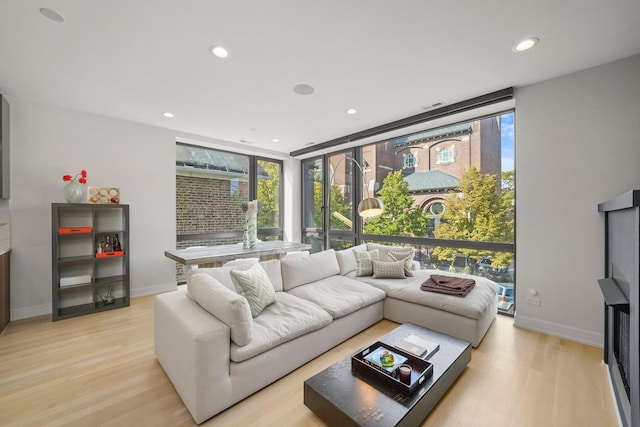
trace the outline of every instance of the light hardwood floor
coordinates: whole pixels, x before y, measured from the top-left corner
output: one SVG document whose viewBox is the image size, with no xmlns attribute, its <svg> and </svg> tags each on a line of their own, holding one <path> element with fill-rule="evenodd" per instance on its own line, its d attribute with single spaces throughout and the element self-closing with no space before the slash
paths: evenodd
<svg viewBox="0 0 640 427">
<path fill-rule="evenodd" d="M 131 307 L 51 323 L 49 316 L 12 322 L 0 337 L 0 425 L 5 426 L 189 426 L 195 424 L 153 354 L 153 296 L 133 299 Z M 617 420 L 601 349 L 513 327 L 513 318 L 498 316 L 479 348 L 473 350 L 471 362 L 461 376 L 421 426 L 617 426 Z M 303 405 L 303 381 L 397 326 L 394 322 L 382 321 L 319 357 L 203 424 L 209 426 L 323 426 L 323 422 Z"/>
</svg>

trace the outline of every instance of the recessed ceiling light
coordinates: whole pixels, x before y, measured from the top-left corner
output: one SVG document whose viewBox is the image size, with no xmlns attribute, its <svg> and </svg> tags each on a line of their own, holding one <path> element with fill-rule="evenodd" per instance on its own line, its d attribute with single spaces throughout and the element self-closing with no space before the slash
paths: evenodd
<svg viewBox="0 0 640 427">
<path fill-rule="evenodd" d="M 522 40 L 511 49 L 515 52 L 523 52 L 530 49 L 536 45 L 539 41 L 539 39 L 535 37 L 531 37 Z"/>
<path fill-rule="evenodd" d="M 272 139 L 273 144 L 274 143 L 276 143 L 280 142 L 279 139 L 276 138 Z"/>
<path fill-rule="evenodd" d="M 300 95 L 308 95 L 313 94 L 315 90 L 311 85 L 307 84 L 299 84 L 293 87 L 294 92 Z"/>
<path fill-rule="evenodd" d="M 229 55 L 229 53 L 224 47 L 220 46 L 211 46 L 210 49 L 211 53 L 217 57 L 222 58 L 227 58 Z"/>
<path fill-rule="evenodd" d="M 65 21 L 65 18 L 57 12 L 53 10 L 46 8 L 40 8 L 39 11 L 42 15 L 53 21 L 58 22 L 60 23 Z"/>
<path fill-rule="evenodd" d="M 350 108 L 346 110 L 346 113 L 352 115 L 357 113 L 357 110 L 354 108 Z"/>
<path fill-rule="evenodd" d="M 173 118 L 174 116 L 174 114 L 170 112 L 163 112 L 162 115 L 167 118 Z"/>
</svg>

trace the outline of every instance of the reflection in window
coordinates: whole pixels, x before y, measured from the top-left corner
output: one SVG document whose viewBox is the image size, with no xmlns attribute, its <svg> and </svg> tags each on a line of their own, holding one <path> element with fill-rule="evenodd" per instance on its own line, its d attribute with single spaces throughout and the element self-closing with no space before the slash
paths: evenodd
<svg viewBox="0 0 640 427">
<path fill-rule="evenodd" d="M 323 221 L 322 218 L 323 189 L 322 178 L 323 172 L 322 159 L 314 159 L 303 162 L 302 168 L 303 178 L 303 227 L 313 229 L 322 228 Z"/>
<path fill-rule="evenodd" d="M 260 159 L 257 161 L 258 169 L 257 197 L 259 203 L 260 209 L 258 213 L 258 227 L 259 229 L 280 227 L 280 215 L 281 171 L 282 167 L 280 162 L 271 161 Z"/>
</svg>

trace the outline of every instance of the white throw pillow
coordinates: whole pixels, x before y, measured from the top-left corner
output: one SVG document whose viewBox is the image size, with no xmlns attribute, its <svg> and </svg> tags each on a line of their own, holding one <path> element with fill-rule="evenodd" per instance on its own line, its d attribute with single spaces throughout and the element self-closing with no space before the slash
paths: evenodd
<svg viewBox="0 0 640 427">
<path fill-rule="evenodd" d="M 231 277 L 238 293 L 247 299 L 250 307 L 252 316 L 257 317 L 264 309 L 268 305 L 276 302 L 276 296 L 274 288 L 270 281 L 268 276 L 261 264 L 255 264 L 245 270 L 235 270 L 230 272 Z"/>
<path fill-rule="evenodd" d="M 341 275 L 345 275 L 351 272 L 356 270 L 357 266 L 356 259 L 354 253 L 356 250 L 365 251 L 367 250 L 367 246 L 363 242 L 363 244 L 353 247 L 335 252 L 336 256 L 339 266 Z"/>
<path fill-rule="evenodd" d="M 372 261 L 379 259 L 379 252 L 378 249 L 366 252 L 364 251 L 353 251 L 356 259 L 356 276 L 369 276 L 373 274 L 373 270 Z"/>
<path fill-rule="evenodd" d="M 208 274 L 200 273 L 191 275 L 188 287 L 194 300 L 203 308 L 228 326 L 229 326 L 231 334 L 231 339 L 236 345 L 241 346 L 247 345 L 251 341 L 253 333 L 253 320 L 250 307 L 246 298 L 232 291 Z"/>
<path fill-rule="evenodd" d="M 404 268 L 405 263 L 404 260 L 393 262 L 386 262 L 374 260 L 372 261 L 373 273 L 373 278 L 379 279 L 386 278 L 392 278 L 405 279 L 405 266 Z"/>
<path fill-rule="evenodd" d="M 388 251 L 389 260 L 393 262 L 394 261 L 399 261 L 403 260 L 405 262 L 404 266 L 405 272 L 405 276 L 409 277 L 413 277 L 413 265 L 414 249 L 410 248 L 405 249 L 391 250 Z"/>
</svg>

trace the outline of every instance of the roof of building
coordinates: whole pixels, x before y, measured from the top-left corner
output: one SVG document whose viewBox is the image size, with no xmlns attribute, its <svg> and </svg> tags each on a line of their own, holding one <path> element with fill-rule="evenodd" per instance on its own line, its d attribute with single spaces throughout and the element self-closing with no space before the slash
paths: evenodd
<svg viewBox="0 0 640 427">
<path fill-rule="evenodd" d="M 243 176 L 247 176 L 249 172 L 249 158 L 245 155 L 181 144 L 176 144 L 176 164 L 178 167 L 191 168 L 203 171 L 213 171 L 220 172 L 231 175 Z M 258 164 L 258 175 L 263 178 L 270 177 L 262 167 Z"/>
<path fill-rule="evenodd" d="M 410 192 L 431 192 L 452 190 L 458 188 L 460 179 L 450 174 L 437 169 L 434 170 L 415 172 L 404 177 L 404 180 L 408 183 Z"/>
<path fill-rule="evenodd" d="M 471 123 L 464 123 L 440 128 L 417 133 L 402 137 L 397 138 L 393 140 L 394 146 L 413 145 L 423 142 L 441 139 L 454 136 L 472 133 Z"/>
</svg>

